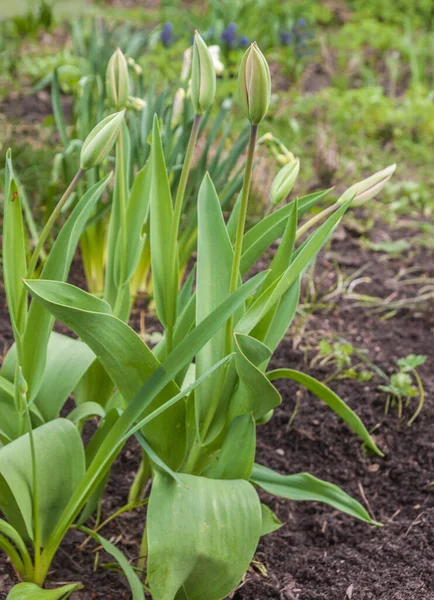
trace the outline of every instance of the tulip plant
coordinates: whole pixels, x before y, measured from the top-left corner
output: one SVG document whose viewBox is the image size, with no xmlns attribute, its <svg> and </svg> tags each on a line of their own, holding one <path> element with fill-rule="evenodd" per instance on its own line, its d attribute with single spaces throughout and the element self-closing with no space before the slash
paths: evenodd
<svg viewBox="0 0 434 600">
<path fill-rule="evenodd" d="M 327 404 L 361 439 L 372 452 L 382 455 L 358 416 L 332 390 L 310 376 L 290 368 L 268 370 L 272 356 L 295 316 L 303 274 L 338 226 L 349 205 L 366 201 L 381 189 L 393 173 L 394 165 L 351 187 L 336 202 L 299 226 L 299 219 L 328 192 L 314 193 L 278 207 L 250 229 L 245 228 L 258 128 L 268 111 L 271 83 L 267 61 L 255 43 L 246 52 L 239 71 L 240 100 L 251 127 L 241 192 L 227 221 L 223 218 L 222 204 L 209 173 L 204 176 L 197 195 L 197 260 L 180 283 L 179 234 L 193 154 L 202 118 L 214 102 L 215 73 L 207 47 L 196 32 L 192 60 L 191 97 L 195 115 L 174 199 L 163 145 L 160 119 L 153 120 L 149 157 L 128 188 L 125 184 L 124 107 L 126 81 L 121 74 L 122 57 L 118 54 L 113 64 L 115 86 L 110 93 L 118 111 L 100 121 L 82 146 L 80 168 L 47 223 L 29 259 L 18 188 L 9 153 L 7 157 L 3 246 L 4 282 L 15 341 L 0 372 L 0 399 L 5 417 L 1 424 L 0 475 L 0 547 L 6 552 L 23 582 L 12 588 L 9 599 L 66 598 L 77 585 L 64 586 L 55 591 L 41 589 L 60 544 L 70 527 L 77 527 L 95 539 L 116 558 L 126 574 L 134 600 L 144 600 L 142 581 L 117 548 L 84 524 L 97 504 L 112 464 L 131 435 L 137 438 L 145 456 L 132 494 L 139 499 L 144 481 L 153 480 L 139 558 L 154 600 L 222 600 L 239 584 L 253 557 L 260 538 L 282 525 L 258 496 L 257 488 L 288 499 L 320 501 L 375 526 L 365 507 L 338 487 L 306 473 L 283 475 L 255 462 L 256 428 L 270 420 L 282 398 L 272 382 L 284 378 L 298 382 Z M 109 174 L 85 192 L 64 224 L 40 272 L 36 268 L 40 251 L 59 213 L 88 169 L 105 163 L 114 143 L 116 147 L 114 194 L 109 223 L 108 285 L 102 299 L 65 282 L 79 239 L 97 201 L 109 185 Z M 164 338 L 152 351 L 127 323 L 130 305 L 130 282 L 141 254 L 144 222 L 148 224 L 150 261 L 156 313 L 164 329 Z M 271 196 L 278 205 L 292 187 L 299 167 L 298 161 L 278 173 Z M 281 241 L 268 269 L 249 277 L 250 269 L 277 239 Z M 100 418 L 99 426 L 85 448 L 78 425 L 91 414 Z M 66 418 L 58 418 L 59 408 L 73 389 L 77 408 Z M 52 333 L 54 318 L 64 323 L 78 336 L 78 340 Z"/>
</svg>

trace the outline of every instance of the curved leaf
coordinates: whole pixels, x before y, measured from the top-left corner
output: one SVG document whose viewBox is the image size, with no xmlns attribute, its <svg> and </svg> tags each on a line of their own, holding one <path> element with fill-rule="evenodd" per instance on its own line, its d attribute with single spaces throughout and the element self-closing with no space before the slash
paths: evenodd
<svg viewBox="0 0 434 600">
<path fill-rule="evenodd" d="M 255 463 L 251 478 L 252 483 L 256 484 L 270 494 L 297 501 L 316 501 L 323 502 L 347 514 L 374 525 L 379 525 L 370 516 L 363 506 L 337 486 L 331 483 L 320 480 L 308 473 L 303 473 L 291 475 L 282 475 L 266 467 L 256 464 Z"/>
<path fill-rule="evenodd" d="M 302 385 L 324 402 L 360 437 L 371 450 L 380 456 L 384 455 L 378 448 L 359 417 L 341 398 L 325 385 L 309 375 L 293 369 L 278 369 L 267 373 L 267 377 L 271 381 L 282 378 L 294 380 Z"/>
<path fill-rule="evenodd" d="M 65 585 L 59 588 L 51 590 L 43 589 L 32 583 L 21 583 L 14 586 L 8 595 L 6 600 L 65 600 L 75 591 L 76 591 L 84 588 L 81 584 L 73 584 Z"/>
<path fill-rule="evenodd" d="M 143 586 L 138 576 L 123 553 L 113 544 L 99 534 L 86 527 L 83 526 L 79 529 L 88 535 L 104 548 L 104 550 L 115 558 L 124 573 L 130 587 L 132 595 L 132 600 L 145 600 Z"/>
</svg>

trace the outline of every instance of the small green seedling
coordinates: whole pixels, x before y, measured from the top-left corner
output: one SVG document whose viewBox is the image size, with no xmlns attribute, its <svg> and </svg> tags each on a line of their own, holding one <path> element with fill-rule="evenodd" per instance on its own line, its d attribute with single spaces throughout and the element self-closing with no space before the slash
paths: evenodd
<svg viewBox="0 0 434 600">
<path fill-rule="evenodd" d="M 411 354 L 406 357 L 398 360 L 397 363 L 399 370 L 392 375 L 387 385 L 379 385 L 378 389 L 387 393 L 387 397 L 385 409 L 385 414 L 387 415 L 391 404 L 398 407 L 398 416 L 402 419 L 403 407 L 408 407 L 412 398 L 419 398 L 418 407 L 408 422 L 410 426 L 419 415 L 423 407 L 425 394 L 422 382 L 417 370 L 418 367 L 425 363 L 427 357 L 423 355 L 417 355 Z M 413 383 L 416 382 L 416 387 Z"/>
</svg>

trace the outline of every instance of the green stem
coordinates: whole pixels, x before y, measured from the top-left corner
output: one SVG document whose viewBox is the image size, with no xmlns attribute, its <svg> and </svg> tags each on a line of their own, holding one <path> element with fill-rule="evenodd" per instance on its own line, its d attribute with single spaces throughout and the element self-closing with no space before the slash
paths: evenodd
<svg viewBox="0 0 434 600">
<path fill-rule="evenodd" d="M 180 222 L 184 200 L 185 192 L 190 171 L 194 151 L 198 137 L 202 116 L 196 114 L 193 123 L 187 148 L 175 199 L 172 226 L 171 240 L 173 252 L 172 261 L 173 273 L 176 273 L 175 267 L 178 260 L 178 239 Z M 166 336 L 166 349 L 168 355 L 173 348 L 174 322 L 167 323 Z M 176 285 L 175 289 L 177 294 L 178 289 Z M 176 307 L 176 298 L 173 299 Z"/>
<path fill-rule="evenodd" d="M 186 152 L 184 163 L 182 169 L 175 200 L 173 219 L 173 238 L 177 243 L 180 221 L 184 199 L 186 187 L 191 166 L 192 159 L 198 136 L 202 115 L 195 115 Z"/>
<path fill-rule="evenodd" d="M 341 204 L 339 202 L 335 202 L 335 203 L 329 206 L 319 213 L 315 215 L 298 229 L 296 235 L 296 240 L 298 240 L 310 229 L 320 221 L 326 217 L 333 213 L 340 208 Z"/>
<path fill-rule="evenodd" d="M 232 268 L 229 293 L 232 294 L 238 288 L 239 273 L 241 258 L 244 233 L 247 212 L 253 165 L 253 161 L 258 129 L 257 125 L 251 125 L 250 135 L 245 171 L 241 195 L 241 201 L 240 212 L 238 220 Z M 232 345 L 232 335 L 233 317 L 227 320 L 226 331 L 226 353 L 230 353 Z"/>
<path fill-rule="evenodd" d="M 63 207 L 74 191 L 86 171 L 80 168 L 50 215 L 39 237 L 33 253 L 30 260 L 26 278 L 30 279 L 33 275 L 39 256 L 43 248 L 45 242 L 51 230 Z"/>
<path fill-rule="evenodd" d="M 420 413 L 423 407 L 425 398 L 425 394 L 423 386 L 422 381 L 418 373 L 415 369 L 412 369 L 412 372 L 416 380 L 418 386 L 419 392 L 419 401 L 418 406 L 415 412 L 408 422 L 408 425 L 411 425 L 413 423 Z"/>
</svg>

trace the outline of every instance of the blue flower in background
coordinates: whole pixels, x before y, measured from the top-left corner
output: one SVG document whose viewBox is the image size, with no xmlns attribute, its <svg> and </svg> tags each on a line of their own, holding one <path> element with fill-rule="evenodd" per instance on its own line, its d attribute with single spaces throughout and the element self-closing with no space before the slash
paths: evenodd
<svg viewBox="0 0 434 600">
<path fill-rule="evenodd" d="M 307 41 L 312 39 L 314 35 L 312 31 L 308 30 L 306 20 L 303 18 L 299 18 L 293 26 L 289 30 L 281 30 L 279 33 L 280 41 L 283 46 L 289 46 L 293 45 L 295 55 L 298 59 L 310 53 L 310 50 Z"/>
<path fill-rule="evenodd" d="M 237 44 L 237 35 L 236 33 L 237 29 L 237 25 L 234 23 L 230 23 L 227 27 L 222 33 L 221 36 L 221 40 L 231 47 L 235 48 Z"/>
<path fill-rule="evenodd" d="M 299 18 L 301 19 L 298 19 L 295 25 L 296 28 L 302 29 L 306 27 L 306 22 L 304 18 Z"/>
<path fill-rule="evenodd" d="M 240 36 L 239 39 L 239 44 L 242 48 L 246 48 L 249 44 L 250 43 L 248 39 L 244 36 Z"/>
<path fill-rule="evenodd" d="M 161 33 L 161 40 L 164 46 L 168 47 L 169 46 L 173 43 L 173 26 L 171 22 L 166 22 L 163 27 Z"/>
<path fill-rule="evenodd" d="M 281 43 L 282 45 L 287 46 L 291 45 L 292 41 L 292 34 L 287 32 L 281 31 L 279 34 Z"/>
</svg>

